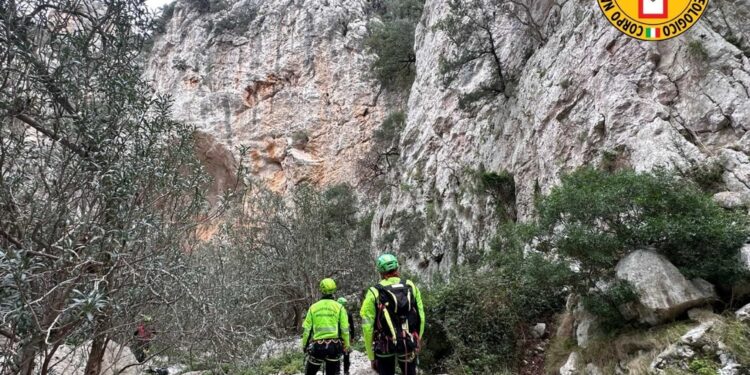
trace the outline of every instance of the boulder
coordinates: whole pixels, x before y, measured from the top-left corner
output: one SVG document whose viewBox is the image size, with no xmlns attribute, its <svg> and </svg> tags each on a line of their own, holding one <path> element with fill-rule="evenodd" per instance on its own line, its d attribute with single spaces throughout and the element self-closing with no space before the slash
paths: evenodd
<svg viewBox="0 0 750 375">
<path fill-rule="evenodd" d="M 565 364 L 559 369 L 560 375 L 577 375 L 581 374 L 580 368 L 582 367 L 582 360 L 580 354 L 577 352 L 572 352 L 569 356 Z"/>
<path fill-rule="evenodd" d="M 537 339 L 541 338 L 545 335 L 547 326 L 545 323 L 538 323 L 531 327 L 531 333 L 533 337 Z"/>
<path fill-rule="evenodd" d="M 576 316 L 576 331 L 575 333 L 577 345 L 583 348 L 587 348 L 591 339 L 601 332 L 598 318 L 581 307 L 581 311 Z"/>
<path fill-rule="evenodd" d="M 736 311 L 735 314 L 736 318 L 740 321 L 750 321 L 750 304 L 747 304 L 741 308 Z"/>
<path fill-rule="evenodd" d="M 745 270 L 750 271 L 750 244 L 744 244 L 739 253 L 740 262 L 742 266 Z M 747 296 L 750 292 L 750 282 L 745 281 L 741 281 L 734 285 L 734 291 L 735 297 L 742 297 Z"/>
<path fill-rule="evenodd" d="M 590 363 L 586 365 L 585 371 L 585 375 L 602 375 L 604 374 L 602 370 L 599 367 L 592 363 Z"/>
<path fill-rule="evenodd" d="M 750 272 L 750 244 L 744 244 L 742 248 L 740 250 L 740 257 L 741 263 L 744 267 L 746 269 Z"/>
<path fill-rule="evenodd" d="M 703 305 L 717 298 L 712 286 L 703 280 L 690 281 L 683 276 L 676 267 L 663 256 L 651 250 L 636 250 L 625 257 L 616 265 L 616 274 L 619 279 L 629 282 L 638 293 L 638 301 L 632 306 L 623 307 L 622 311 L 625 316 L 653 326 L 673 319 L 682 313 L 694 307 Z"/>
<path fill-rule="evenodd" d="M 726 191 L 714 194 L 712 198 L 715 203 L 724 208 L 729 209 L 734 209 L 746 207 L 750 204 L 750 196 L 739 192 Z"/>
</svg>

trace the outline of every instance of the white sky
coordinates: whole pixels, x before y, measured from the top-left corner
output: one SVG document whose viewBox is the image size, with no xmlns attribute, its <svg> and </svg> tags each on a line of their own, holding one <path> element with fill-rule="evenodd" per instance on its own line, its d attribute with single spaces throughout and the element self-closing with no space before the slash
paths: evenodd
<svg viewBox="0 0 750 375">
<path fill-rule="evenodd" d="M 146 5 L 152 10 L 156 10 L 160 7 L 174 0 L 146 0 Z"/>
</svg>

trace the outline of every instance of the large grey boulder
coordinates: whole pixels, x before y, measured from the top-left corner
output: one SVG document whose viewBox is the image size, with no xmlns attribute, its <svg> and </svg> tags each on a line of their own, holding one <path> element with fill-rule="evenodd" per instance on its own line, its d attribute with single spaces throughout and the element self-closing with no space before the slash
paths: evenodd
<svg viewBox="0 0 750 375">
<path fill-rule="evenodd" d="M 629 254 L 620 261 L 616 267 L 617 278 L 629 282 L 635 289 L 639 296 L 637 302 L 622 309 L 623 314 L 628 318 L 635 319 L 641 322 L 656 325 L 672 319 L 691 308 L 705 304 L 717 298 L 714 290 L 704 280 L 691 281 L 685 278 L 673 264 L 663 256 L 651 250 L 638 250 Z"/>
</svg>

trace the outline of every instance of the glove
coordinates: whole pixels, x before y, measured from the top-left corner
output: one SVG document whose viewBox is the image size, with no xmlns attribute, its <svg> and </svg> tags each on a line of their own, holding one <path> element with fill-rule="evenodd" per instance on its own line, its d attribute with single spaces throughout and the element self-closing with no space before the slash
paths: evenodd
<svg viewBox="0 0 750 375">
<path fill-rule="evenodd" d="M 371 362 L 371 368 L 375 371 L 377 372 L 378 370 L 377 361 L 373 360 Z"/>
<path fill-rule="evenodd" d="M 422 340 L 418 333 L 414 331 L 413 335 L 415 339 L 416 343 L 416 345 L 415 352 L 418 353 L 421 351 L 422 347 Z"/>
</svg>

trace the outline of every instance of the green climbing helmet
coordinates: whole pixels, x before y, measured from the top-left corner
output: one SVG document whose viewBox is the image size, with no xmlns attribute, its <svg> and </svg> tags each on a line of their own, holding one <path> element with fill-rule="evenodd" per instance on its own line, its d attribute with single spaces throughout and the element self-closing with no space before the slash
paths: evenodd
<svg viewBox="0 0 750 375">
<path fill-rule="evenodd" d="M 327 295 L 329 295 L 335 293 L 337 288 L 336 284 L 334 280 L 330 278 L 326 278 L 320 281 L 319 288 L 322 294 Z"/>
<path fill-rule="evenodd" d="M 348 302 L 346 298 L 344 297 L 339 297 L 337 300 L 337 302 L 343 306 L 346 306 L 347 302 Z"/>
<path fill-rule="evenodd" d="M 386 253 L 378 257 L 376 261 L 376 265 L 378 272 L 382 274 L 390 272 L 399 269 L 399 264 L 397 259 L 394 255 Z"/>
</svg>

